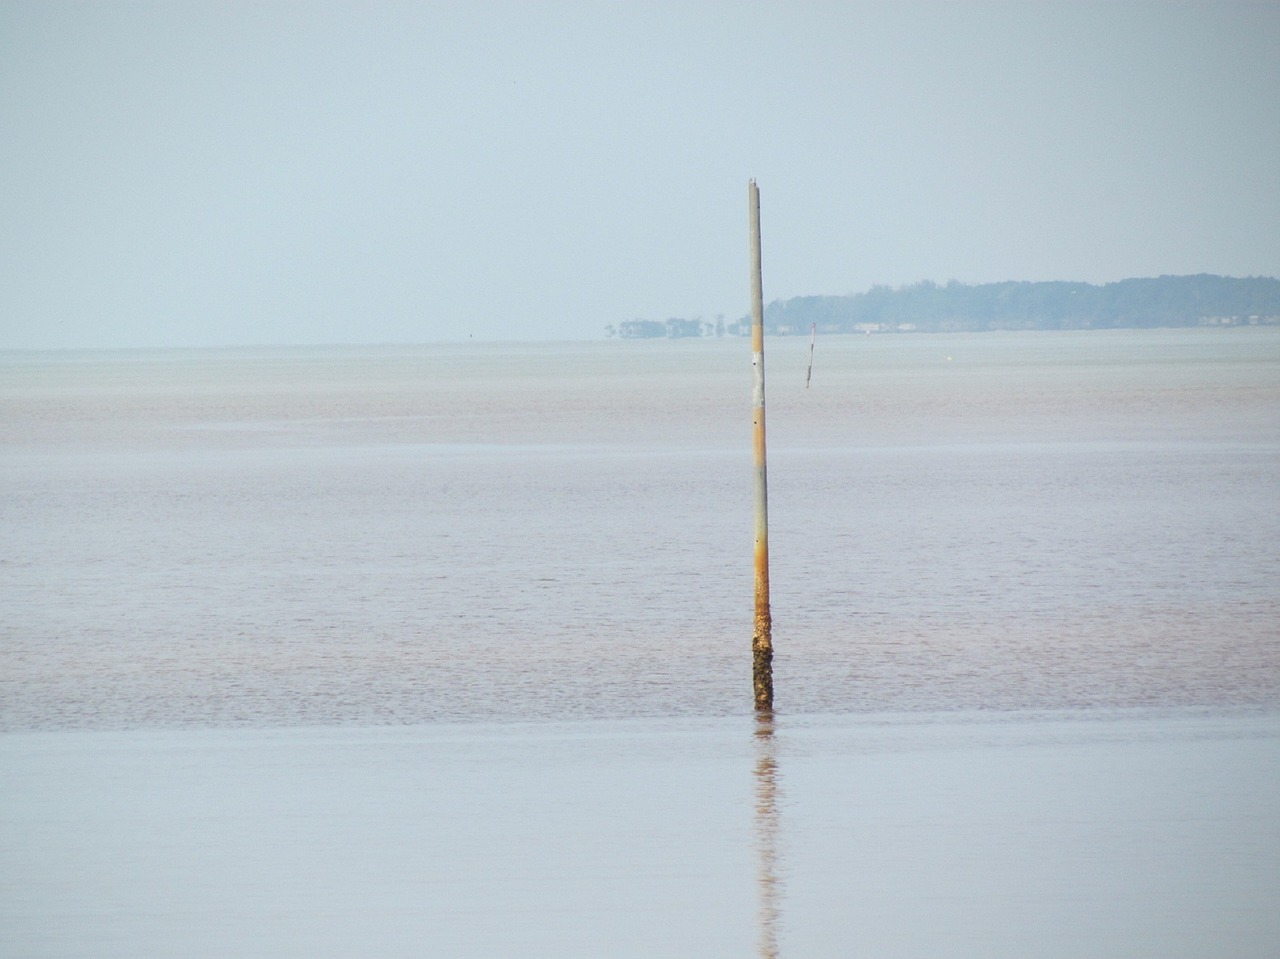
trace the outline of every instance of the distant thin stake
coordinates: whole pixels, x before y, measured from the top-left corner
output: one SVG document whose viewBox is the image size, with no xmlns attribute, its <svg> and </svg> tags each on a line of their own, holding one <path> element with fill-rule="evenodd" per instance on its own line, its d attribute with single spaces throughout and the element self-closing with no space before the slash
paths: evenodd
<svg viewBox="0 0 1280 959">
<path fill-rule="evenodd" d="M 763 335 L 763 300 L 762 289 L 759 192 L 755 180 L 749 182 L 749 210 L 752 310 L 753 413 L 755 558 L 755 606 L 753 644 L 753 682 L 755 707 L 758 712 L 771 712 L 773 703 L 771 616 L 769 598 L 769 585 L 764 368 Z"/>
<path fill-rule="evenodd" d="M 811 341 L 809 350 L 808 369 L 807 367 L 805 387 L 809 388 L 813 365 L 814 348 L 816 340 L 816 322 L 811 325 Z"/>
</svg>

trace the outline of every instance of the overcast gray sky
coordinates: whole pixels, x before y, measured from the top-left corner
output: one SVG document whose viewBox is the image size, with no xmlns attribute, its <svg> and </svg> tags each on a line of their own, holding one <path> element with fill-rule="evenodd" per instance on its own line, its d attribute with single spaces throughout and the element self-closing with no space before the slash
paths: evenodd
<svg viewBox="0 0 1280 959">
<path fill-rule="evenodd" d="M 921 281 L 1086 280 L 1203 272 L 1280 277 L 1280 3 L 624 3 L 0 2 L 0 348 L 600 338 L 605 325 L 634 317 L 743 315 L 748 309 L 746 180 L 762 188 L 765 300 Z"/>
</svg>

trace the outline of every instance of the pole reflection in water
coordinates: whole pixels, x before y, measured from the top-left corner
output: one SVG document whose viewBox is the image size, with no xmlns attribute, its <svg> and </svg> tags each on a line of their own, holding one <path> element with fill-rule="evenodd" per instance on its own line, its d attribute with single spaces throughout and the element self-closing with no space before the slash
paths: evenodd
<svg viewBox="0 0 1280 959">
<path fill-rule="evenodd" d="M 782 883 L 779 873 L 778 845 L 780 822 L 779 800 L 780 796 L 774 718 L 771 709 L 756 712 L 755 749 L 755 831 L 758 857 L 759 933 L 759 956 L 763 959 L 775 959 L 779 956 L 778 937 Z"/>
</svg>

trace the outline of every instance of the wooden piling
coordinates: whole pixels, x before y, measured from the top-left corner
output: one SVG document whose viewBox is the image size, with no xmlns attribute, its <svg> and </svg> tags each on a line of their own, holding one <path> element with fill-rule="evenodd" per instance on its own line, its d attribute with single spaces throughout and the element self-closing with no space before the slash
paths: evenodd
<svg viewBox="0 0 1280 959">
<path fill-rule="evenodd" d="M 769 595 L 766 446 L 765 441 L 765 399 L 762 286 L 759 191 L 754 179 L 749 181 L 749 240 L 751 265 L 753 398 L 754 502 L 754 522 L 755 602 L 753 642 L 753 684 L 756 711 L 772 711 L 773 697 L 771 617 Z"/>
<path fill-rule="evenodd" d="M 808 358 L 808 365 L 806 373 L 805 388 L 809 389 L 813 364 L 814 348 L 816 341 L 816 322 L 811 324 L 811 339 Z"/>
</svg>

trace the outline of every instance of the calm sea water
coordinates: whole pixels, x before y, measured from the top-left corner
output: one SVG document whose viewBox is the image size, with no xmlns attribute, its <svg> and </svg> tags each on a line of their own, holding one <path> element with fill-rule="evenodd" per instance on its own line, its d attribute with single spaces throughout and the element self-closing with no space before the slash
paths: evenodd
<svg viewBox="0 0 1280 959">
<path fill-rule="evenodd" d="M 12 356 L 3 365 L 3 672 L 2 729 L 330 724 L 741 714 L 747 674 L 752 589 L 749 358 L 743 341 Z M 768 355 L 771 538 L 779 707 L 785 713 L 1280 704 L 1280 330 L 1239 331 L 831 338 L 819 344 L 812 386 L 804 390 L 807 341 L 779 340 Z"/>
<path fill-rule="evenodd" d="M 1280 329 L 828 338 L 818 342 L 811 388 L 805 389 L 806 339 L 767 345 L 770 523 L 778 717 L 759 729 L 750 715 L 751 502 L 749 346 L 737 341 L 6 355 L 0 358 L 0 856 L 0 953 L 7 955 L 566 955 L 1189 956 L 1277 954 L 1280 753 Z"/>
</svg>

